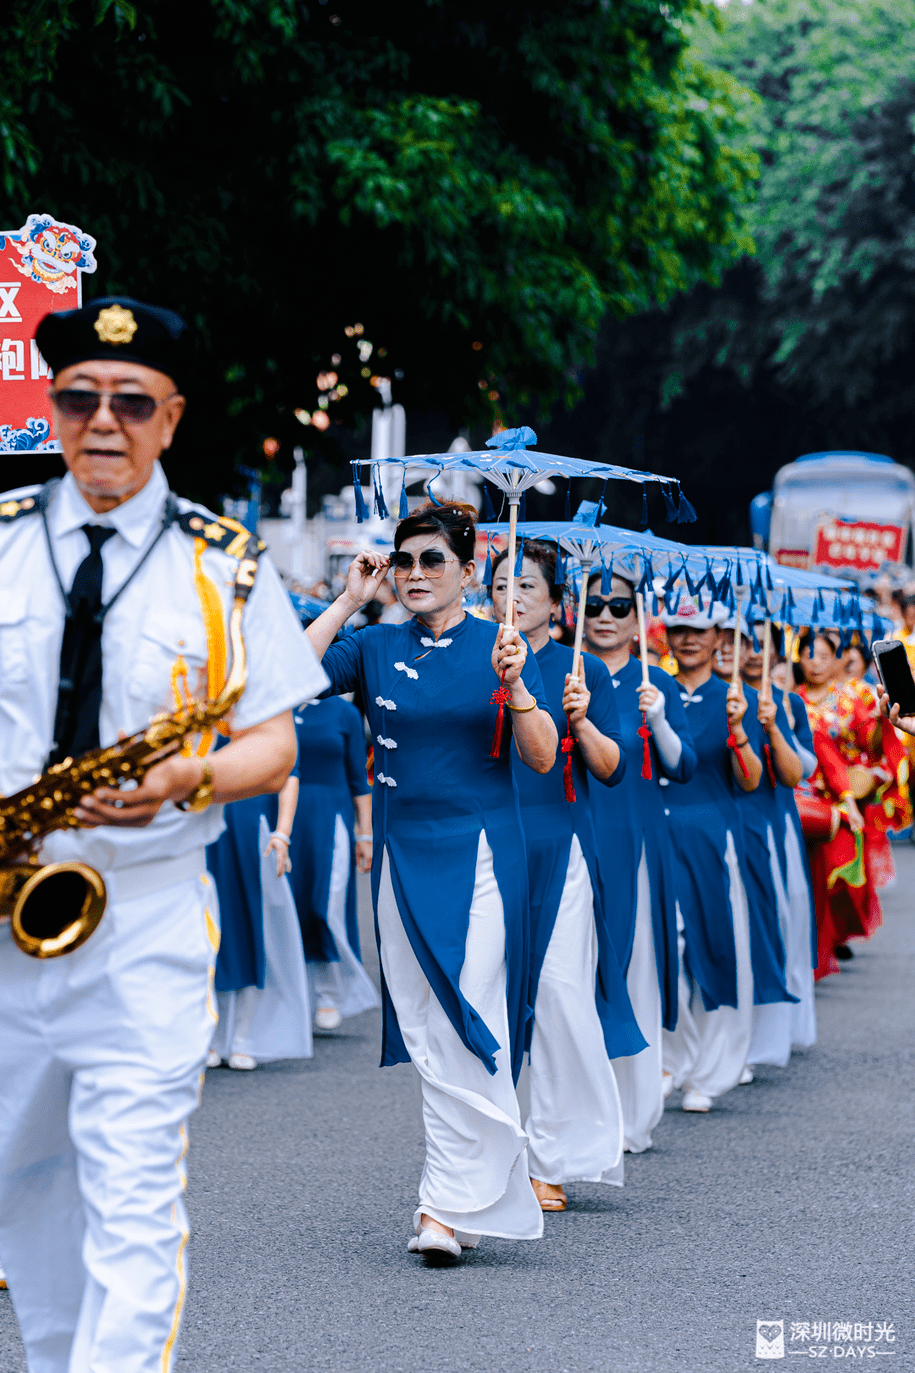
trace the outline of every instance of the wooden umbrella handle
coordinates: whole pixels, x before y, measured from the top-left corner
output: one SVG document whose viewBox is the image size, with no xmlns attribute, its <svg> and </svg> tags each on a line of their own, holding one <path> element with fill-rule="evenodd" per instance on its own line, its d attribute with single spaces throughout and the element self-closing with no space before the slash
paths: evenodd
<svg viewBox="0 0 915 1373">
<path fill-rule="evenodd" d="M 771 689 L 770 670 L 771 662 L 772 630 L 771 619 L 767 616 L 764 626 L 762 676 L 760 694 L 760 699 L 766 701 L 771 700 Z"/>
<path fill-rule="evenodd" d="M 640 657 L 642 673 L 642 687 L 650 686 L 649 666 L 647 654 L 647 637 L 644 598 L 641 592 L 636 591 L 635 599 L 638 623 L 638 628 L 640 651 Z"/>
<path fill-rule="evenodd" d="M 582 577 L 577 614 L 573 654 L 573 662 L 570 676 L 577 678 L 580 676 L 580 666 L 587 595 L 590 572 L 593 565 L 593 559 L 582 556 L 579 560 L 582 571 Z"/>
<path fill-rule="evenodd" d="M 509 517 L 509 530 L 507 556 L 507 583 L 505 617 L 504 622 L 507 627 L 513 627 L 514 619 L 513 596 L 514 589 L 516 552 L 518 511 L 520 498 L 510 498 Z"/>
</svg>

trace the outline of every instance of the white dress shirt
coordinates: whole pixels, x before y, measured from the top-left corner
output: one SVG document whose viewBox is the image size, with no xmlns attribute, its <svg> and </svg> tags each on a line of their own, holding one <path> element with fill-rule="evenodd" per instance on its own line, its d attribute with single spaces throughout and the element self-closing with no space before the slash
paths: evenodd
<svg viewBox="0 0 915 1373">
<path fill-rule="evenodd" d="M 100 739 L 103 746 L 144 728 L 154 714 L 175 709 L 171 672 L 179 654 L 188 666 L 188 686 L 195 695 L 206 694 L 207 645 L 201 607 L 194 585 L 194 540 L 175 523 L 168 529 L 105 618 L 102 635 L 103 691 L 100 713 Z M 52 744 L 65 609 L 40 515 L 34 510 L 0 526 L 0 792 L 8 795 L 26 786 L 44 768 Z M 254 587 L 244 610 L 242 625 L 247 653 L 247 682 L 244 695 L 230 716 L 229 725 L 240 730 L 268 720 L 322 691 L 328 682 L 271 561 L 261 556 Z M 102 516 L 93 512 L 68 473 L 53 492 L 47 512 L 51 543 L 62 586 L 69 590 L 77 567 L 90 550 L 82 525 L 95 522 L 117 530 L 103 547 L 103 604 L 110 602 L 159 534 L 168 487 L 158 462 L 148 482 L 134 497 Z M 178 855 L 212 842 L 223 829 L 222 806 L 214 805 L 199 813 L 185 813 L 166 802 L 150 826 L 137 830 L 109 826 L 50 835 L 41 852 L 45 860 L 76 857 L 103 871 Z M 203 569 L 223 595 L 227 626 L 238 559 L 208 546 L 202 557 Z M 39 487 L 30 487 L 0 495 L 0 502 L 38 493 Z M 198 509 L 190 501 L 178 500 L 179 510 Z"/>
</svg>

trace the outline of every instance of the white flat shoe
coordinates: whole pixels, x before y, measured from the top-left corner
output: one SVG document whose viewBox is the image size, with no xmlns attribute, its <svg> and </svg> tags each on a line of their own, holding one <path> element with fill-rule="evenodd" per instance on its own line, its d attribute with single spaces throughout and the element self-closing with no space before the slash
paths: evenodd
<svg viewBox="0 0 915 1373">
<path fill-rule="evenodd" d="M 342 1022 L 342 1015 L 336 1007 L 320 1007 L 315 1012 L 314 1021 L 315 1027 L 324 1031 L 331 1031 L 337 1029 Z"/>
<path fill-rule="evenodd" d="M 417 1239 L 417 1250 L 431 1266 L 449 1266 L 461 1258 L 461 1245 L 457 1240 L 438 1231 L 427 1228 L 422 1230 Z"/>
<path fill-rule="evenodd" d="M 206 1068 L 216 1068 L 221 1066 L 222 1060 L 220 1054 L 214 1050 L 210 1050 L 207 1055 L 206 1062 Z"/>
<path fill-rule="evenodd" d="M 8 1290 L 8 1284 L 4 1273 L 2 1269 L 0 1269 L 0 1290 Z"/>
<path fill-rule="evenodd" d="M 747 1085 L 751 1083 L 755 1080 L 754 1074 L 752 1070 L 749 1066 L 745 1066 L 738 1081 L 738 1085 Z"/>
<path fill-rule="evenodd" d="M 256 1059 L 250 1055 L 237 1053 L 232 1053 L 228 1059 L 228 1065 L 230 1069 L 242 1071 L 250 1071 L 254 1069 L 258 1066 Z"/>
<path fill-rule="evenodd" d="M 481 1236 L 466 1236 L 459 1240 L 456 1234 L 455 1238 L 460 1245 L 462 1250 L 471 1249 L 476 1249 L 479 1245 Z M 408 1252 L 413 1253 L 419 1252 L 419 1236 L 414 1235 L 408 1242 Z"/>
<path fill-rule="evenodd" d="M 662 1093 L 665 1100 L 669 1097 L 672 1092 L 674 1084 L 673 1075 L 667 1072 L 663 1072 L 662 1079 Z"/>
<path fill-rule="evenodd" d="M 689 1087 L 684 1093 L 682 1104 L 683 1111 L 697 1113 L 707 1113 L 712 1105 L 713 1099 Z"/>
</svg>

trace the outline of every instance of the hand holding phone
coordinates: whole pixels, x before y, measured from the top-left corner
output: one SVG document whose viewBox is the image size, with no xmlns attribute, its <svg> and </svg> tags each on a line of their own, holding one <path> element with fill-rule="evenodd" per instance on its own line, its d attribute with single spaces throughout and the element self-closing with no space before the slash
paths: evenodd
<svg viewBox="0 0 915 1373">
<path fill-rule="evenodd" d="M 874 663 L 882 685 L 878 692 L 878 700 L 882 711 L 890 720 L 893 725 L 910 734 L 915 734 L 915 681 L 904 645 L 899 640 L 883 640 L 872 643 Z"/>
</svg>

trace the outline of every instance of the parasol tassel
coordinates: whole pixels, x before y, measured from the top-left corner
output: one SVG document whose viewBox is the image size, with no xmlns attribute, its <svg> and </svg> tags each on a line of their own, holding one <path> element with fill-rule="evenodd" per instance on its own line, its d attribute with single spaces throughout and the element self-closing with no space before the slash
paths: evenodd
<svg viewBox="0 0 915 1373">
<path fill-rule="evenodd" d="M 561 748 L 565 756 L 563 775 L 565 798 L 570 803 L 574 803 L 576 799 L 572 769 L 572 752 L 576 743 L 576 739 L 571 730 L 571 722 L 567 715 L 567 733 L 561 742 Z"/>
<path fill-rule="evenodd" d="M 490 704 L 498 704 L 498 709 L 490 755 L 494 759 L 500 758 L 504 721 L 504 707 L 512 698 L 512 691 L 504 686 L 504 671 L 500 680 L 500 685 L 493 693 L 490 699 Z"/>
<path fill-rule="evenodd" d="M 777 781 L 773 764 L 770 744 L 767 741 L 764 745 L 764 749 L 766 765 L 766 769 L 773 789 L 777 788 Z"/>
<path fill-rule="evenodd" d="M 744 778 L 749 778 L 749 771 L 745 762 L 742 757 L 734 735 L 729 722 L 729 730 L 727 742 L 727 747 L 734 750 L 735 755 L 737 758 Z"/>
<path fill-rule="evenodd" d="M 643 741 L 643 755 L 641 777 L 646 780 L 652 779 L 651 757 L 649 742 L 652 733 L 650 728 L 647 724 L 647 717 L 644 711 L 642 713 L 642 724 L 637 732 Z"/>
</svg>

